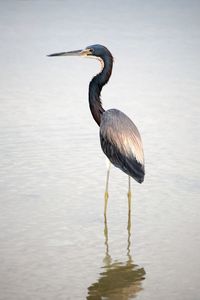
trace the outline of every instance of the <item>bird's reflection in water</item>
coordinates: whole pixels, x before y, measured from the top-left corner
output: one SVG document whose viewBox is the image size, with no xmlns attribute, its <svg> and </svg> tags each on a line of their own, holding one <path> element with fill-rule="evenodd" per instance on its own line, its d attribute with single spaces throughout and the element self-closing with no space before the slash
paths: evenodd
<svg viewBox="0 0 200 300">
<path fill-rule="evenodd" d="M 145 269 L 133 263 L 130 251 L 131 244 L 130 240 L 131 222 L 130 214 L 129 213 L 127 231 L 128 229 L 127 252 L 127 258 L 125 262 L 115 261 L 113 262 L 110 253 L 109 255 L 108 232 L 108 228 L 106 218 L 105 221 L 104 233 L 105 239 L 105 244 L 106 248 L 105 257 L 103 261 L 103 271 L 100 275 L 99 279 L 94 283 L 88 287 L 88 294 L 87 299 L 90 300 L 104 299 L 111 300 L 126 300 L 131 299 L 137 296 L 138 292 L 142 291 L 142 282 L 145 278 Z"/>
</svg>

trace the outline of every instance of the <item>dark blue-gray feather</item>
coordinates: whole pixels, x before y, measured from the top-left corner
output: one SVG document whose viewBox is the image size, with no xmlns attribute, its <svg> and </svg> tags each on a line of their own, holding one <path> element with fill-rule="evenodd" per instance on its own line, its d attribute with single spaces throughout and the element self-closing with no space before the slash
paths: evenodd
<svg viewBox="0 0 200 300">
<path fill-rule="evenodd" d="M 103 151 L 106 155 L 113 165 L 119 168 L 128 175 L 135 179 L 137 182 L 141 183 L 143 182 L 145 173 L 144 168 L 144 160 L 143 149 L 141 139 L 139 132 L 137 128 L 134 124 L 125 114 L 118 110 L 114 109 L 111 109 L 106 111 L 102 114 L 100 126 L 100 138 L 101 146 Z"/>
</svg>

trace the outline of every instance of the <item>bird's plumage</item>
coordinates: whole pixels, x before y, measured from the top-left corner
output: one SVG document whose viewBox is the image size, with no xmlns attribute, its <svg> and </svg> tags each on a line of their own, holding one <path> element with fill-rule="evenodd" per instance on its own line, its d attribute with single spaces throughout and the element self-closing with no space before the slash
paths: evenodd
<svg viewBox="0 0 200 300">
<path fill-rule="evenodd" d="M 100 140 L 102 149 L 105 154 L 113 165 L 117 167 L 140 183 L 143 182 L 145 173 L 144 166 L 144 157 L 142 143 L 139 131 L 133 122 L 122 112 L 115 109 L 111 109 L 106 111 L 103 109 L 100 96 L 102 88 L 108 81 L 112 73 L 113 61 L 113 56 L 107 48 L 101 45 L 95 45 L 85 48 L 87 49 L 91 49 L 91 55 L 103 61 L 103 68 L 100 73 L 95 76 L 91 81 L 89 87 L 89 103 L 91 112 L 95 121 L 100 127 Z"/>
<path fill-rule="evenodd" d="M 122 112 L 118 110 L 114 109 L 109 109 L 102 114 L 100 126 L 100 140 L 102 149 L 105 154 L 111 162 L 114 165 L 119 168 L 128 175 L 135 179 L 137 182 L 142 183 L 144 179 L 144 157 L 142 143 L 141 138 L 139 132 L 137 128 L 131 120 Z"/>
</svg>

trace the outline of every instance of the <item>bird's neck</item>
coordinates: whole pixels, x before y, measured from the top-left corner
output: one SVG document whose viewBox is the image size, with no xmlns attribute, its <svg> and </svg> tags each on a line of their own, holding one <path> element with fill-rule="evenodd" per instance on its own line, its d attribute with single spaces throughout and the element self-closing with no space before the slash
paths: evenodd
<svg viewBox="0 0 200 300">
<path fill-rule="evenodd" d="M 103 109 L 100 96 L 101 94 L 102 87 L 107 83 L 111 75 L 112 71 L 113 62 L 113 58 L 111 54 L 110 54 L 105 58 L 101 59 L 101 60 L 103 67 L 102 71 L 94 77 L 91 81 L 89 85 L 89 104 L 92 115 L 97 124 L 100 125 L 101 120 L 101 116 L 105 110 Z"/>
</svg>

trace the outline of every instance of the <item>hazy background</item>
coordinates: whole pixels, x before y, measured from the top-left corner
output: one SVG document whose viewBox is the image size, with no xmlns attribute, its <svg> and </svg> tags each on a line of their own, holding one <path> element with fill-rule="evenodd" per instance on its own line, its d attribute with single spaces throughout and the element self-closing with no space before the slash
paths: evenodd
<svg viewBox="0 0 200 300">
<path fill-rule="evenodd" d="M 199 256 L 200 246 L 199 156 L 200 150 L 200 84 L 200 1 L 89 1 L 80 1 L 0 1 L 0 176 L 0 299 L 85 299 L 91 295 L 90 286 L 96 288 L 98 296 L 93 295 L 93 299 L 131 299 L 134 295 L 139 299 L 162 299 L 199 300 L 200 262 Z M 46 54 L 83 48 L 94 43 L 106 45 L 113 54 L 115 60 L 112 79 L 102 92 L 103 105 L 105 109 L 116 107 L 129 115 L 140 129 L 144 146 L 146 165 L 146 178 L 142 186 L 133 181 L 133 203 L 131 237 L 127 241 L 127 176 L 113 167 L 111 171 L 108 213 L 108 242 L 104 236 L 103 201 L 105 182 L 105 158 L 100 148 L 98 128 L 90 113 L 88 105 L 88 84 L 91 77 L 98 72 L 100 66 L 96 61 L 77 58 L 47 58 Z M 133 280 L 132 273 L 124 284 L 118 267 L 126 265 L 127 261 L 133 270 L 146 270 L 145 280 Z M 108 283 L 110 277 L 112 282 L 119 282 L 117 292 Z M 116 264 L 112 267 L 115 274 L 109 272 L 111 261 Z M 95 284 L 101 282 L 101 288 Z"/>
</svg>

